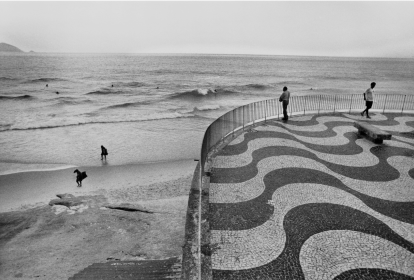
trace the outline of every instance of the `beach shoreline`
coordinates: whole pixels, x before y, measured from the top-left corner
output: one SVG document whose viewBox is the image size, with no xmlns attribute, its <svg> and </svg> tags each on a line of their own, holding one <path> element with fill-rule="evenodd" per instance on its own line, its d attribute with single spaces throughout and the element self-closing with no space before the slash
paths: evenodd
<svg viewBox="0 0 414 280">
<path fill-rule="evenodd" d="M 88 169 L 88 176 L 83 183 L 82 188 L 77 188 L 72 169 L 53 171 L 31 172 L 3 175 L 2 185 L 14 186 L 20 183 L 21 187 L 34 186 L 43 193 L 36 195 L 34 191 L 28 193 L 33 197 L 23 199 L 29 204 L 7 203 L 13 210 L 3 206 L 0 215 L 0 279 L 31 279 L 35 278 L 48 279 L 67 279 L 93 263 L 102 263 L 112 260 L 162 259 L 172 257 L 181 257 L 185 231 L 185 221 L 190 187 L 196 161 L 183 161 L 134 166 L 108 166 Z M 72 194 L 82 204 L 72 207 L 57 205 L 52 206 L 47 203 L 59 193 Z M 127 205 L 144 211 L 127 211 L 109 208 L 112 205 Z M 62 187 L 53 184 L 59 181 Z M 6 201 L 2 195 L 1 200 Z M 17 194 L 22 194 L 20 189 Z"/>
<path fill-rule="evenodd" d="M 117 165 L 106 165 L 104 161 L 102 166 L 74 167 L 56 170 L 36 171 L 22 172 L 4 175 L 0 175 L 0 213 L 5 212 L 23 210 L 38 206 L 47 204 L 50 200 L 56 198 L 56 194 L 70 193 L 75 195 L 100 194 L 109 190 L 148 185 L 172 180 L 187 176 L 193 173 L 196 163 L 192 160 L 177 160 L 179 161 L 158 162 L 143 164 Z M 81 187 L 77 187 L 76 178 L 75 169 L 86 172 L 88 176 L 83 182 Z"/>
</svg>

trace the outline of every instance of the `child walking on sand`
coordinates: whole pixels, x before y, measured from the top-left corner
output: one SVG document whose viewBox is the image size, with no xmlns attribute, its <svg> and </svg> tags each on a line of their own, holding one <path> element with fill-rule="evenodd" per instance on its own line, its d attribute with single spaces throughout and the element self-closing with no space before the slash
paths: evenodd
<svg viewBox="0 0 414 280">
<path fill-rule="evenodd" d="M 102 161 L 104 156 L 106 161 L 106 157 L 108 154 L 108 152 L 106 148 L 102 145 L 101 146 L 101 159 Z"/>
</svg>

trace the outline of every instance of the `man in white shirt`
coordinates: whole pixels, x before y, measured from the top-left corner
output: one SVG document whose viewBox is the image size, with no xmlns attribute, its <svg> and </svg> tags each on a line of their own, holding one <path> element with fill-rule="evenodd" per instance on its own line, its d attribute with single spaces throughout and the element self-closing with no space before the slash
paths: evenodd
<svg viewBox="0 0 414 280">
<path fill-rule="evenodd" d="M 369 110 L 372 106 L 373 102 L 373 95 L 374 91 L 373 90 L 377 83 L 373 82 L 371 84 L 371 87 L 367 89 L 364 93 L 364 98 L 366 101 L 366 109 L 360 113 L 362 117 L 366 111 L 367 118 L 371 118 L 369 115 Z"/>
</svg>

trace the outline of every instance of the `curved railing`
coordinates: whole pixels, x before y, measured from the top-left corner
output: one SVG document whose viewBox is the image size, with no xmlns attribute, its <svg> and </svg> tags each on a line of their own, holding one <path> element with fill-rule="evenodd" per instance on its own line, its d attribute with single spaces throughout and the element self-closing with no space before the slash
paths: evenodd
<svg viewBox="0 0 414 280">
<path fill-rule="evenodd" d="M 245 105 L 228 112 L 217 119 L 208 127 L 204 135 L 201 151 L 200 164 L 201 171 L 200 176 L 204 175 L 205 165 L 207 159 L 208 153 L 222 141 L 227 136 L 232 133 L 261 121 L 278 118 L 282 117 L 282 107 L 278 99 L 272 99 L 255 102 Z M 351 95 L 318 95 L 296 96 L 291 97 L 289 102 L 288 111 L 290 115 L 307 114 L 315 114 L 337 112 L 343 112 L 362 111 L 365 107 L 365 102 L 362 94 L 353 94 Z M 374 102 L 371 111 L 378 112 L 396 112 L 401 113 L 414 110 L 414 95 L 384 94 L 376 94 Z"/>
<path fill-rule="evenodd" d="M 248 127 L 260 122 L 282 117 L 282 107 L 278 99 L 270 99 L 245 105 L 228 112 L 217 119 L 208 127 L 204 135 L 199 163 L 196 168 L 193 178 L 187 212 L 185 244 L 183 248 L 183 264 L 182 279 L 204 279 L 203 275 L 207 275 L 211 269 L 208 256 L 212 254 L 209 242 L 208 208 L 209 178 L 209 169 L 206 165 L 210 154 L 215 152 L 233 138 L 227 137 L 239 133 Z M 288 110 L 290 116 L 297 115 L 343 112 L 361 112 L 365 107 L 365 102 L 361 93 L 351 95 L 320 95 L 294 96 L 290 98 Z M 377 94 L 371 110 L 375 112 L 392 112 L 401 113 L 410 111 L 410 113 L 414 112 L 414 95 L 382 94 Z"/>
</svg>

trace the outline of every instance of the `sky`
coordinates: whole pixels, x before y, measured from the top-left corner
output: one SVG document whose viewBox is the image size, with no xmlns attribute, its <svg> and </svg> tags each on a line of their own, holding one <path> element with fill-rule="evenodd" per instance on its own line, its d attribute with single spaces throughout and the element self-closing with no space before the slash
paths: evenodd
<svg viewBox="0 0 414 280">
<path fill-rule="evenodd" d="M 105 1 L 77 2 L 48 1 L 44 2 L 0 2 L 0 42 L 11 44 L 25 51 L 46 52 L 95 53 L 178 53 L 223 54 L 288 55 L 319 56 L 376 57 L 414 57 L 414 1 L 390 2 L 379 1 L 357 2 L 322 1 L 289 2 L 273 1 L 260 2 L 232 1 L 228 2 L 216 1 L 208 2 L 194 1 L 174 2 L 145 1 L 109 2 Z"/>
</svg>

